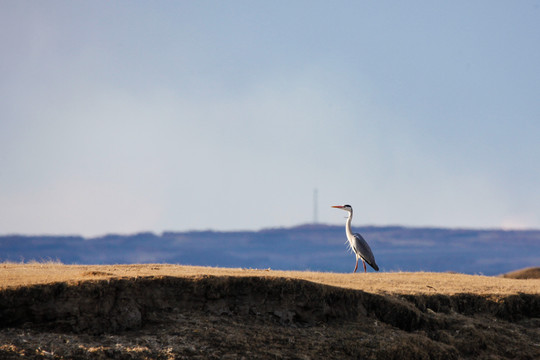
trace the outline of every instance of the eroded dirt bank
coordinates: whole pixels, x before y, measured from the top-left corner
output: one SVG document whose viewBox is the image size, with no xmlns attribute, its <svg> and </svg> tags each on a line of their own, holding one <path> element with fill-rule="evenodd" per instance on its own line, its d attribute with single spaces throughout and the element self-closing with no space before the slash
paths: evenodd
<svg viewBox="0 0 540 360">
<path fill-rule="evenodd" d="M 247 276 L 242 277 L 201 275 L 196 277 L 153 276 L 134 278 L 92 280 L 33 285 L 4 289 L 0 293 L 0 359 L 43 358 L 119 359 L 246 358 L 283 358 L 314 359 L 318 358 L 407 359 L 454 359 L 467 358 L 540 359 L 540 294 L 488 295 L 462 294 L 447 295 L 435 294 L 378 294 L 316 283 L 300 279 Z"/>
</svg>

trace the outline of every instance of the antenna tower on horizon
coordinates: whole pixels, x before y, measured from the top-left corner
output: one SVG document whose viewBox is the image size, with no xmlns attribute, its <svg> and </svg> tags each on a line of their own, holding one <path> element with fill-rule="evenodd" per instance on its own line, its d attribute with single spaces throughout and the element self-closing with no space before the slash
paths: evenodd
<svg viewBox="0 0 540 360">
<path fill-rule="evenodd" d="M 313 198 L 313 222 L 314 224 L 318 224 L 318 189 L 316 188 L 314 189 Z"/>
</svg>

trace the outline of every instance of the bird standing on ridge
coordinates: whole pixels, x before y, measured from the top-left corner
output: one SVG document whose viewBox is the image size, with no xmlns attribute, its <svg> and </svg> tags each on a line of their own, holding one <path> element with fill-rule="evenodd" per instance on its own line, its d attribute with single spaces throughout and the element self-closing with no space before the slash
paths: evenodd
<svg viewBox="0 0 540 360">
<path fill-rule="evenodd" d="M 353 208 L 349 205 L 344 205 L 342 206 L 333 206 L 331 207 L 344 210 L 350 213 L 349 214 L 346 223 L 346 233 L 350 247 L 354 252 L 356 256 L 356 265 L 353 273 L 357 272 L 358 264 L 358 260 L 362 259 L 363 266 L 364 268 L 364 272 L 367 272 L 366 265 L 366 261 L 374 270 L 379 271 L 379 268 L 375 261 L 374 256 L 370 247 L 364 238 L 358 233 L 352 233 L 351 228 L 351 224 L 353 213 Z"/>
</svg>

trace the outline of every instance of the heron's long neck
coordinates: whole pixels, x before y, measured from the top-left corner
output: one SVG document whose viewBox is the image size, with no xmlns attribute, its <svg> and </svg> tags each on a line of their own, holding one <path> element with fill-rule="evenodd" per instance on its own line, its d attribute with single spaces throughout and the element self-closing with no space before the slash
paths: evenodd
<svg viewBox="0 0 540 360">
<path fill-rule="evenodd" d="M 346 233 L 348 237 L 351 236 L 352 236 L 351 224 L 353 213 L 352 215 L 352 210 L 349 214 L 349 215 L 346 222 Z"/>
</svg>

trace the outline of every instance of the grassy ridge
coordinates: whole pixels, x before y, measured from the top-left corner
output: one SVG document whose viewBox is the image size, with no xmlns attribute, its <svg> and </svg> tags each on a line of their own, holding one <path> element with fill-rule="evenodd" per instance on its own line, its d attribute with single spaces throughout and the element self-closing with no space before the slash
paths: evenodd
<svg viewBox="0 0 540 360">
<path fill-rule="evenodd" d="M 241 269 L 208 268 L 155 264 L 149 265 L 69 266 L 52 262 L 25 264 L 0 263 L 0 275 L 4 285 L 0 292 L 0 359 L 122 358 L 137 359 L 279 358 L 382 359 L 432 358 L 449 359 L 471 358 L 530 359 L 540 358 L 540 280 L 523 280 L 441 273 L 388 273 L 344 274 Z"/>
<path fill-rule="evenodd" d="M 504 278 L 519 279 L 540 279 L 540 267 L 530 267 L 532 268 L 528 268 L 515 271 L 502 275 Z"/>
</svg>

